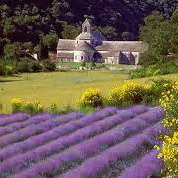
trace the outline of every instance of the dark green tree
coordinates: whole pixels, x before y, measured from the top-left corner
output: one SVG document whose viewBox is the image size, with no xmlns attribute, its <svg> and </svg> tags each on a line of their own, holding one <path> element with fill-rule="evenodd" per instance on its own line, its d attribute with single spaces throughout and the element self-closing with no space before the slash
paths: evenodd
<svg viewBox="0 0 178 178">
<path fill-rule="evenodd" d="M 39 46 L 39 51 L 38 56 L 39 60 L 40 60 L 48 59 L 48 46 L 44 44 L 43 40 L 41 38 Z"/>
<path fill-rule="evenodd" d="M 48 34 L 43 36 L 43 39 L 44 45 L 48 46 L 48 49 L 53 51 L 57 49 L 56 48 L 59 36 L 58 38 L 58 35 L 55 33 L 50 33 Z"/>
<path fill-rule="evenodd" d="M 170 19 L 165 18 L 158 13 L 159 12 L 154 12 L 154 13 L 147 17 L 146 17 L 145 21 L 145 25 L 141 27 L 140 31 L 140 33 L 141 31 L 140 38 L 149 45 L 149 50 L 142 55 L 142 64 L 146 64 L 147 65 L 152 64 L 165 63 L 172 58 L 168 58 L 168 55 L 172 54 L 177 56 L 178 52 L 178 25 L 176 21 L 176 17 L 174 17 L 178 15 L 175 12 L 173 15 Z"/>
<path fill-rule="evenodd" d="M 81 32 L 81 27 L 77 26 L 78 27 L 71 25 L 70 25 L 66 23 L 63 24 L 62 38 L 67 39 L 75 39 Z"/>
</svg>

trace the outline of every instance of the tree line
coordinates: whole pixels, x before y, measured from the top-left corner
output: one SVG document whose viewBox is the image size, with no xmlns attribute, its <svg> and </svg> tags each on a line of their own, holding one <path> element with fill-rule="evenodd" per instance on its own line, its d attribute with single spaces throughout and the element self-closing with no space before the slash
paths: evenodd
<svg viewBox="0 0 178 178">
<path fill-rule="evenodd" d="M 35 52 L 39 52 L 41 42 L 51 50 L 56 50 L 56 46 L 58 38 L 67 38 L 74 39 L 81 31 L 81 25 L 84 20 L 84 17 L 89 16 L 93 21 L 95 30 L 102 32 L 108 40 L 139 40 L 139 27 L 144 24 L 144 18 L 149 15 L 153 11 L 159 11 L 163 18 L 169 18 L 173 13 L 178 5 L 177 0 L 99 0 L 51 0 L 10 0 L 1 0 L 0 7 L 0 54 L 8 54 L 8 51 L 14 51 L 16 56 L 23 55 L 23 51 L 28 50 Z M 19 50 L 21 54 L 17 54 Z"/>
</svg>

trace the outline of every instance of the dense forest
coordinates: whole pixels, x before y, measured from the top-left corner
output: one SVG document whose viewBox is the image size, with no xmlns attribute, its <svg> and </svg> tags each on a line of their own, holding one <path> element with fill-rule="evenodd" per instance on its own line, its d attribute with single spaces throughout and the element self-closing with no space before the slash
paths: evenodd
<svg viewBox="0 0 178 178">
<path fill-rule="evenodd" d="M 7 44 L 12 43 L 24 44 L 20 48 L 38 49 L 38 45 L 41 39 L 52 49 L 55 49 L 56 40 L 59 38 L 74 38 L 80 31 L 81 24 L 84 20 L 85 16 L 89 16 L 93 21 L 96 30 L 103 32 L 106 37 L 110 40 L 137 40 L 139 37 L 139 28 L 144 22 L 144 18 L 149 15 L 153 11 L 159 11 L 165 17 L 170 17 L 178 5 L 178 0 L 74 0 L 23 0 L 1 0 L 0 5 L 0 42 L 1 48 Z M 14 48 L 12 45 L 7 48 Z"/>
</svg>

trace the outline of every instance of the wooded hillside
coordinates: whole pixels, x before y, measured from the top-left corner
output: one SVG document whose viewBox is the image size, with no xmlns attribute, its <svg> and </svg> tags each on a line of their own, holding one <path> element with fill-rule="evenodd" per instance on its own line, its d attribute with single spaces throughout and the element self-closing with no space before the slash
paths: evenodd
<svg viewBox="0 0 178 178">
<path fill-rule="evenodd" d="M 170 16 L 175 9 L 178 4 L 176 0 L 115 0 L 74 0 L 42 0 L 1 0 L 0 12 L 1 16 L 0 23 L 0 33 L 3 38 L 10 40 L 13 42 L 17 41 L 20 42 L 31 42 L 35 44 L 39 43 L 39 38 L 40 34 L 45 33 L 43 34 L 56 33 L 60 37 L 74 37 L 79 30 L 74 29 L 72 25 L 80 27 L 81 22 L 83 22 L 85 15 L 93 16 L 94 20 L 93 21 L 96 26 L 98 26 L 98 30 L 102 31 L 106 34 L 109 39 L 132 40 L 138 39 L 139 29 L 139 25 L 143 24 L 143 19 L 153 11 L 158 10 L 165 16 Z M 73 30 L 73 34 L 69 34 L 69 30 Z"/>
</svg>

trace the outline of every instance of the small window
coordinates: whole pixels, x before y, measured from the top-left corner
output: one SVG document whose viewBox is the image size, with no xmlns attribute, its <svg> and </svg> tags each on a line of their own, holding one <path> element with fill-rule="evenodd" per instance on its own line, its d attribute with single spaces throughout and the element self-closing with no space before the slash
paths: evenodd
<svg viewBox="0 0 178 178">
<path fill-rule="evenodd" d="M 81 56 L 81 60 L 85 59 L 84 58 L 84 56 Z"/>
</svg>

